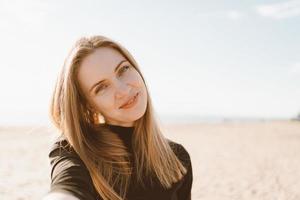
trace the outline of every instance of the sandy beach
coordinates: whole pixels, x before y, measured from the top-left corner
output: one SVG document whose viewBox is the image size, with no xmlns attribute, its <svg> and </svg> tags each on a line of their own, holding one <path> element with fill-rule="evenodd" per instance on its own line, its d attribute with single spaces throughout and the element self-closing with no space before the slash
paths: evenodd
<svg viewBox="0 0 300 200">
<path fill-rule="evenodd" d="M 189 151 L 192 160 L 194 177 L 192 193 L 192 200 L 251 200 L 255 199 L 264 200 L 300 200 L 300 121 L 262 121 L 260 122 L 236 122 L 206 123 L 179 125 L 163 125 L 163 131 L 167 137 L 183 145 Z M 50 169 L 48 157 L 48 151 L 57 133 L 53 128 L 38 127 L 0 127 L 0 199 L 11 200 L 30 200 L 41 199 L 48 190 L 50 182 Z"/>
</svg>

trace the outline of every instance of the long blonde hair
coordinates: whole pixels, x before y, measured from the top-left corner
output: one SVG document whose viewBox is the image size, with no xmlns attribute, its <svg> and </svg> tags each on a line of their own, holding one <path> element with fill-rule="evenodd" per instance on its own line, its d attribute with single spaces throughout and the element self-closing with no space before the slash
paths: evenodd
<svg viewBox="0 0 300 200">
<path fill-rule="evenodd" d="M 146 84 L 136 61 L 126 49 L 116 42 L 108 38 L 101 36 L 94 36 L 90 37 L 84 37 L 78 40 L 70 52 L 66 59 L 55 87 L 50 108 L 50 116 L 55 126 L 64 134 L 70 145 L 76 152 L 84 163 L 89 171 L 96 190 L 104 200 L 119 200 L 124 199 L 129 185 L 130 181 L 137 181 L 137 184 L 143 184 L 147 181 L 153 182 L 151 177 L 155 177 L 163 187 L 170 188 L 172 184 L 181 179 L 187 171 L 172 150 L 167 139 L 163 136 L 157 123 L 148 90 L 147 91 L 147 107 L 144 116 L 137 120 L 135 124 L 132 140 L 134 167 L 130 161 L 129 154 L 119 138 L 104 125 L 97 124 L 93 115 L 92 111 L 88 109 L 86 100 L 78 84 L 77 75 L 78 71 L 83 59 L 92 53 L 98 48 L 103 47 L 110 47 L 119 51 L 132 65 L 140 74 Z M 131 180 L 133 172 L 135 175 L 135 180 Z"/>
</svg>

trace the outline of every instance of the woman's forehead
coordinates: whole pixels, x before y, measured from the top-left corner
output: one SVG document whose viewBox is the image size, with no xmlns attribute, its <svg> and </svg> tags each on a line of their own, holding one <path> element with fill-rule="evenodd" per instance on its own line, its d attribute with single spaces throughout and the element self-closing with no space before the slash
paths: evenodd
<svg viewBox="0 0 300 200">
<path fill-rule="evenodd" d="M 122 60 L 123 61 L 127 59 L 120 53 L 120 52 L 113 48 L 109 47 L 101 47 L 97 49 L 92 53 L 85 58 L 83 60 L 79 68 L 77 76 L 78 76 L 79 83 L 83 88 L 87 89 L 90 87 L 96 82 L 100 80 L 105 79 L 111 75 Z"/>
<path fill-rule="evenodd" d="M 94 66 L 101 67 L 103 66 L 104 68 L 111 67 L 115 66 L 115 64 L 124 59 L 124 56 L 117 50 L 111 47 L 101 47 L 97 49 L 92 53 L 83 59 L 81 66 L 94 67 Z"/>
</svg>

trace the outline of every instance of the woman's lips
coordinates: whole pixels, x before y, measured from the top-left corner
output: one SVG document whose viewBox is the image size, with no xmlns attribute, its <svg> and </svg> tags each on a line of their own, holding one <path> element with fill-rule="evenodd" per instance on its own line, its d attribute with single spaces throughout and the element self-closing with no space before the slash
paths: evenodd
<svg viewBox="0 0 300 200">
<path fill-rule="evenodd" d="M 138 93 L 132 98 L 134 99 L 129 99 L 131 100 L 127 101 L 131 103 L 127 103 L 119 108 L 123 109 L 129 108 L 135 105 L 137 101 L 139 93 Z"/>
</svg>

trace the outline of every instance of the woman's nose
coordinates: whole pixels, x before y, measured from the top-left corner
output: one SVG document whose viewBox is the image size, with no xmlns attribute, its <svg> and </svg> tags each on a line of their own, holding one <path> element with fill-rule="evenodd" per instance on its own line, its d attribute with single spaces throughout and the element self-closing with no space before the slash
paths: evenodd
<svg viewBox="0 0 300 200">
<path fill-rule="evenodd" d="M 126 83 L 119 81 L 117 81 L 116 88 L 116 94 L 117 98 L 122 98 L 124 96 L 128 96 L 129 94 L 130 88 Z"/>
</svg>

